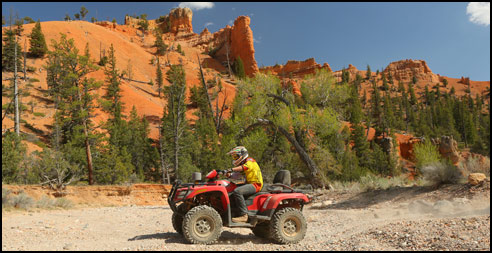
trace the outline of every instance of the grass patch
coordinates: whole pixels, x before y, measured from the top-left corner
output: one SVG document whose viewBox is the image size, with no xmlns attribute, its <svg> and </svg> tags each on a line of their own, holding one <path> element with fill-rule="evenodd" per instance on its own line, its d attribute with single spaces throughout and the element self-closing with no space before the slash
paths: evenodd
<svg viewBox="0 0 492 253">
<path fill-rule="evenodd" d="M 472 173 L 482 173 L 490 177 L 490 160 L 488 157 L 484 157 L 482 162 L 479 157 L 471 157 L 465 161 L 461 162 L 458 166 L 460 170 L 461 169 L 465 175 L 466 176 L 467 176 Z"/>
<path fill-rule="evenodd" d="M 45 117 L 45 113 L 38 112 L 34 112 L 33 115 L 37 117 Z"/>
</svg>

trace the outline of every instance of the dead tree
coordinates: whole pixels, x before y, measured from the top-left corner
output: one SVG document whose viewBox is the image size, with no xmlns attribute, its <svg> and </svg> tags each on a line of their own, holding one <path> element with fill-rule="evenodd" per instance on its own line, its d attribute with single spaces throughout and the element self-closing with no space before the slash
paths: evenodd
<svg viewBox="0 0 492 253">
<path fill-rule="evenodd" d="M 296 151 L 301 159 L 311 172 L 310 174 L 313 181 L 313 185 L 316 187 L 320 187 L 325 188 L 324 182 L 320 178 L 321 174 L 316 164 L 309 156 L 305 150 L 293 136 L 284 128 L 275 124 L 275 123 L 267 119 L 260 118 L 254 123 L 247 127 L 241 135 L 240 138 L 246 135 L 250 131 L 259 126 L 263 125 L 275 128 L 279 130 L 282 135 L 287 138 L 287 139 L 294 147 Z"/>
</svg>

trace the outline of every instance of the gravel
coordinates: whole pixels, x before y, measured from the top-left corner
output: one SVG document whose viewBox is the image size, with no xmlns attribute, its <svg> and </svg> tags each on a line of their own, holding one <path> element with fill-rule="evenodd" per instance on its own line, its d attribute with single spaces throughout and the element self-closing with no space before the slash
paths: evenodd
<svg viewBox="0 0 492 253">
<path fill-rule="evenodd" d="M 426 205 L 433 207 L 431 211 L 420 212 L 413 207 L 417 203 L 415 199 L 407 199 L 395 201 L 386 201 L 374 204 L 348 206 L 337 204 L 341 202 L 348 203 L 358 197 L 351 195 L 344 199 L 337 198 L 320 200 L 321 205 L 310 204 L 304 208 L 303 212 L 308 223 L 308 229 L 305 237 L 300 243 L 293 245 L 278 245 L 267 239 L 255 237 L 249 228 L 224 228 L 217 244 L 211 245 L 191 245 L 174 230 L 171 223 L 172 212 L 168 206 L 134 206 L 91 208 L 63 210 L 38 210 L 27 212 L 2 212 L 2 250 L 113 250 L 220 251 L 243 250 L 273 251 L 296 250 L 304 251 L 321 250 L 399 250 L 490 250 L 490 197 L 466 199 L 460 198 L 441 200 L 429 198 L 424 194 L 419 196 Z"/>
</svg>

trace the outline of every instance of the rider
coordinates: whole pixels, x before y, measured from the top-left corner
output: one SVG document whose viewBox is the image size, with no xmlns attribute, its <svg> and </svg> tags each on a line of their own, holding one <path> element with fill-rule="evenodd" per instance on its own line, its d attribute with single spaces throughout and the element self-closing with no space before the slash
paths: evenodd
<svg viewBox="0 0 492 253">
<path fill-rule="evenodd" d="M 233 161 L 233 165 L 237 167 L 226 170 L 227 176 L 229 177 L 231 172 L 244 172 L 246 177 L 246 184 L 239 186 L 233 191 L 232 195 L 235 200 L 238 207 L 240 211 L 240 217 L 231 218 L 233 222 L 246 222 L 248 219 L 247 207 L 246 206 L 244 196 L 248 197 L 258 192 L 262 189 L 263 183 L 262 174 L 259 166 L 256 161 L 252 158 L 248 156 L 248 152 L 244 146 L 239 146 L 234 148 L 230 152 L 226 153 L 232 156 Z"/>
</svg>

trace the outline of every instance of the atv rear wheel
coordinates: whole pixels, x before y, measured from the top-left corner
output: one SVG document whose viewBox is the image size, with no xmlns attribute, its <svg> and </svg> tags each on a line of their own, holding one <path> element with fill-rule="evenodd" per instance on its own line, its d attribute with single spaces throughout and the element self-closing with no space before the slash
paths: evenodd
<svg viewBox="0 0 492 253">
<path fill-rule="evenodd" d="M 177 208 L 177 212 L 173 212 L 172 217 L 172 224 L 175 231 L 182 235 L 183 233 L 182 227 L 184 216 L 186 213 L 185 207 L 185 203 L 181 203 Z"/>
<path fill-rule="evenodd" d="M 255 236 L 262 238 L 269 238 L 271 233 L 270 232 L 270 222 L 264 222 L 257 225 L 253 228 L 251 228 Z"/>
<path fill-rule="evenodd" d="M 183 234 L 186 239 L 191 243 L 196 244 L 210 244 L 215 243 L 220 236 L 222 231 L 222 219 L 218 212 L 210 206 L 201 205 L 193 208 L 188 211 L 184 217 L 182 227 Z"/>
<path fill-rule="evenodd" d="M 305 219 L 301 211 L 297 209 L 291 207 L 287 207 L 278 211 L 274 214 L 270 223 L 271 238 L 276 242 L 282 244 L 289 244 L 296 243 L 302 240 L 306 234 L 307 228 L 307 224 Z"/>
</svg>

